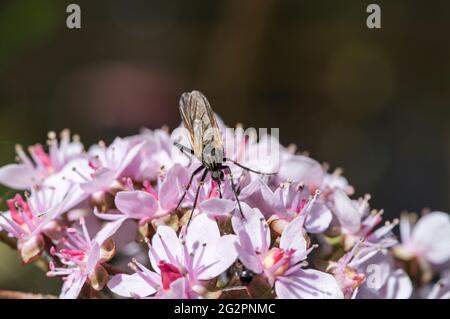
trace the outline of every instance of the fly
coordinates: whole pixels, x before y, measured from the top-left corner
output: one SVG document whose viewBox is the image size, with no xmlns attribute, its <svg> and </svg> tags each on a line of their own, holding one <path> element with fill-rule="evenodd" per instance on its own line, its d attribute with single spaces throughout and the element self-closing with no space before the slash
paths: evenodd
<svg viewBox="0 0 450 319">
<path fill-rule="evenodd" d="M 222 198 L 221 185 L 224 180 L 225 174 L 229 175 L 232 190 L 234 194 L 240 213 L 244 217 L 231 170 L 229 166 L 223 163 L 230 162 L 238 166 L 247 171 L 262 175 L 274 175 L 277 173 L 264 173 L 247 167 L 235 161 L 224 156 L 224 148 L 220 131 L 215 116 L 207 99 L 201 92 L 197 91 L 183 93 L 180 99 L 179 106 L 181 117 L 184 125 L 188 133 L 188 137 L 192 148 L 187 147 L 176 142 L 175 144 L 184 154 L 196 157 L 202 163 L 199 167 L 195 169 L 190 178 L 186 188 L 175 210 L 179 208 L 187 193 L 195 176 L 202 173 L 199 185 L 196 192 L 192 209 L 188 224 L 189 225 L 196 206 L 200 190 L 209 172 L 213 180 L 217 183 L 220 198 Z"/>
</svg>

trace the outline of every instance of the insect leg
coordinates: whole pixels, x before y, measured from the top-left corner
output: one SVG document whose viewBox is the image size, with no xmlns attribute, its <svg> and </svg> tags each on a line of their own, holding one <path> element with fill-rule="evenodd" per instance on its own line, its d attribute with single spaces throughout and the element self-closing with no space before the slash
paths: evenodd
<svg viewBox="0 0 450 319">
<path fill-rule="evenodd" d="M 175 209 L 175 212 L 179 208 L 187 193 L 187 192 L 189 189 L 193 180 L 194 176 L 195 176 L 204 168 L 203 164 L 196 169 L 195 170 L 192 174 L 184 192 L 182 196 Z"/>
<path fill-rule="evenodd" d="M 185 154 L 194 155 L 194 151 L 191 149 L 177 142 L 174 142 L 174 145 L 178 148 Z"/>
<path fill-rule="evenodd" d="M 254 170 L 243 165 L 239 163 L 238 162 L 228 158 L 224 158 L 224 161 L 229 161 L 240 167 L 245 170 L 261 175 L 276 175 L 277 173 L 278 172 L 267 173 L 255 170 Z"/>
<path fill-rule="evenodd" d="M 220 180 L 216 183 L 218 184 L 219 197 L 221 200 L 223 196 L 222 195 L 221 184 Z"/>
<path fill-rule="evenodd" d="M 231 169 L 229 166 L 222 166 L 223 169 L 228 171 L 230 175 L 230 180 L 233 192 L 236 199 L 241 216 L 245 219 L 245 217 L 243 213 L 239 199 L 237 193 L 235 185 L 233 179 L 233 177 Z"/>
<path fill-rule="evenodd" d="M 209 171 L 205 168 L 203 173 L 199 184 L 197 189 L 193 205 L 186 228 L 186 229 L 188 228 L 193 216 L 196 206 L 200 190 L 203 185 L 205 179 Z"/>
</svg>

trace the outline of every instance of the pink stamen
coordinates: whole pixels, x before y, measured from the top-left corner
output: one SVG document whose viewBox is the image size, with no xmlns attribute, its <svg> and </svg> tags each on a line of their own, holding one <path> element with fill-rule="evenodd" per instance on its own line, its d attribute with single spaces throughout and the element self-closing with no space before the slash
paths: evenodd
<svg viewBox="0 0 450 319">
<path fill-rule="evenodd" d="M 95 172 L 99 167 L 99 165 L 94 162 L 95 161 L 89 160 L 88 164 L 90 168 L 92 168 Z"/>
<path fill-rule="evenodd" d="M 27 203 L 28 202 L 25 202 L 20 194 L 16 194 L 14 198 L 12 199 L 7 200 L 7 204 L 10 210 L 12 219 L 19 225 L 23 225 L 25 222 L 23 217 L 22 214 L 26 214 L 31 220 L 33 218 L 33 214 L 31 212 Z"/>
<path fill-rule="evenodd" d="M 162 285 L 164 289 L 168 289 L 170 288 L 170 284 L 179 278 L 183 276 L 179 270 L 178 269 L 178 268 L 171 264 L 163 261 L 160 261 L 158 265 L 160 269 L 161 273 L 161 277 Z"/>
<path fill-rule="evenodd" d="M 209 192 L 208 193 L 207 198 L 218 198 L 219 196 L 218 187 L 218 183 L 216 181 L 212 180 L 211 181 L 211 188 Z"/>
<path fill-rule="evenodd" d="M 309 201 L 305 198 L 304 197 L 301 201 L 300 200 L 296 209 L 296 213 L 299 214 L 303 209 L 308 202 Z"/>
<path fill-rule="evenodd" d="M 41 144 L 37 144 L 34 146 L 30 147 L 30 153 L 31 151 L 33 157 L 37 162 L 48 170 L 52 170 L 53 168 L 51 160 L 47 153 L 45 152 L 42 145 Z"/>
<path fill-rule="evenodd" d="M 143 183 L 144 189 L 144 191 L 150 194 L 157 200 L 159 200 L 159 198 L 158 194 L 154 189 L 149 181 L 145 180 Z"/>
</svg>

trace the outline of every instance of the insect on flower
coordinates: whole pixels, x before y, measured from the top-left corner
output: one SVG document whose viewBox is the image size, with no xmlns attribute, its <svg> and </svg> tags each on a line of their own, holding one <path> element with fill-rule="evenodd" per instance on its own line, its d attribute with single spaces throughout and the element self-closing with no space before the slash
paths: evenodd
<svg viewBox="0 0 450 319">
<path fill-rule="evenodd" d="M 230 166 L 223 164 L 226 162 L 230 162 L 245 170 L 261 175 L 274 175 L 277 173 L 264 173 L 247 167 L 235 161 L 224 156 L 224 148 L 220 131 L 215 116 L 207 99 L 201 92 L 197 91 L 183 93 L 180 99 L 179 106 L 183 123 L 188 133 L 189 139 L 192 149 L 176 142 L 175 145 L 184 153 L 189 156 L 192 155 L 196 156 L 202 164 L 194 170 L 187 185 L 186 189 L 176 208 L 176 211 L 183 201 L 190 187 L 194 177 L 198 174 L 202 172 L 200 183 L 197 189 L 192 209 L 192 212 L 195 210 L 200 189 L 209 172 L 211 173 L 211 178 L 217 183 L 220 197 L 222 199 L 221 184 L 225 179 L 225 174 L 228 174 L 232 188 L 241 216 L 243 217 L 242 209 L 239 201 L 235 184 Z M 189 224 L 194 213 L 191 213 L 188 223 Z"/>
</svg>

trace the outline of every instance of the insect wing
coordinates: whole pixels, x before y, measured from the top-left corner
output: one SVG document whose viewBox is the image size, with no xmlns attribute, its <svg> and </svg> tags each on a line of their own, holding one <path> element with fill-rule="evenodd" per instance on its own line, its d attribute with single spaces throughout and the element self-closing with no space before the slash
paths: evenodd
<svg viewBox="0 0 450 319">
<path fill-rule="evenodd" d="M 204 95 L 198 91 L 193 91 L 189 93 L 183 93 L 180 100 L 180 112 L 184 125 L 188 132 L 188 136 L 195 155 L 197 158 L 202 159 L 202 152 L 205 147 L 213 147 L 219 149 L 223 148 L 220 132 L 213 112 L 208 101 Z"/>
</svg>

